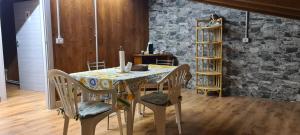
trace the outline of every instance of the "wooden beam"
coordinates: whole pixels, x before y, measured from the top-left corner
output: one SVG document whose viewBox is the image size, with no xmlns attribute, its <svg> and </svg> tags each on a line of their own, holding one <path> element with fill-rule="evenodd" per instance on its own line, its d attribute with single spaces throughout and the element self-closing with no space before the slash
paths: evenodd
<svg viewBox="0 0 300 135">
<path fill-rule="evenodd" d="M 296 19 L 300 19 L 300 1 L 298 0 L 194 0 L 196 1 L 217 5 L 229 7 L 238 9 L 256 12 L 273 15 L 279 16 Z"/>
</svg>

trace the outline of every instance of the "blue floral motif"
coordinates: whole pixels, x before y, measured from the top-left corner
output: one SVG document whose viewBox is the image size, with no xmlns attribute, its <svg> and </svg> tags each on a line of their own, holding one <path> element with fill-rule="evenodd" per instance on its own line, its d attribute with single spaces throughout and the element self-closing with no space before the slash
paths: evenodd
<svg viewBox="0 0 300 135">
<path fill-rule="evenodd" d="M 97 80 L 92 78 L 92 79 L 89 80 L 89 83 L 90 87 L 95 87 L 97 84 Z"/>
</svg>

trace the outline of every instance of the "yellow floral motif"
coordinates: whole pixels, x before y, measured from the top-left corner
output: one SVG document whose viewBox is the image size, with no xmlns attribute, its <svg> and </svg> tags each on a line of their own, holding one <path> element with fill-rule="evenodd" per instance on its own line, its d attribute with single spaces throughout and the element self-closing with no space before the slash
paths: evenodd
<svg viewBox="0 0 300 135">
<path fill-rule="evenodd" d="M 80 82 L 83 84 L 86 84 L 86 80 L 84 78 L 80 78 Z"/>
</svg>

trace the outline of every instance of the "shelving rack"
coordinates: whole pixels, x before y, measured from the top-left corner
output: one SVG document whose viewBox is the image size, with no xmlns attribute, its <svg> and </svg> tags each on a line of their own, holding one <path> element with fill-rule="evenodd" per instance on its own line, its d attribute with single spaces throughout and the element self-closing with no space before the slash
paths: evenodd
<svg viewBox="0 0 300 135">
<path fill-rule="evenodd" d="M 222 18 L 215 20 L 215 24 L 209 27 L 209 23 L 211 23 L 211 20 L 195 20 L 197 21 L 196 32 L 196 89 L 197 93 L 203 92 L 206 96 L 208 92 L 214 91 L 218 92 L 220 97 L 222 96 L 222 44 L 223 46 L 222 37 L 222 29 L 223 27 Z"/>
</svg>

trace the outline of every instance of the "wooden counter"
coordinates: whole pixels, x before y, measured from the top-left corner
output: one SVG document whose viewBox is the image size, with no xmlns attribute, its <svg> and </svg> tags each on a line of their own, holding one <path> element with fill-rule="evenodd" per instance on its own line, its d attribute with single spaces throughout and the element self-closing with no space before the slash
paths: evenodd
<svg viewBox="0 0 300 135">
<path fill-rule="evenodd" d="M 150 54 L 146 55 L 140 54 L 135 54 L 134 57 L 134 64 L 156 64 L 156 59 L 170 60 L 174 58 L 175 57 L 171 54 Z"/>
</svg>

